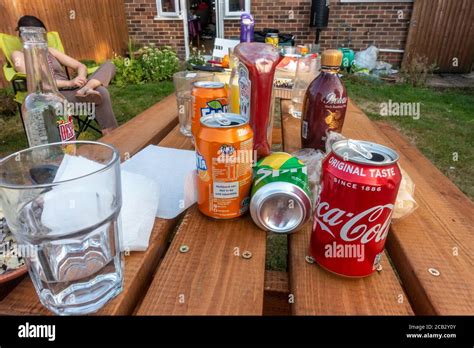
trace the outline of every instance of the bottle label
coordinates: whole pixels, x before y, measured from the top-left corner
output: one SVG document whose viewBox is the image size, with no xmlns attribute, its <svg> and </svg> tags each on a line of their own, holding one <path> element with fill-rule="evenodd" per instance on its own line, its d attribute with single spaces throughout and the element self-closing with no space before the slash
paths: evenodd
<svg viewBox="0 0 474 348">
<path fill-rule="evenodd" d="M 240 114 L 248 120 L 250 119 L 250 111 L 251 89 L 251 81 L 250 81 L 248 68 L 242 63 L 239 63 L 238 71 L 239 73 L 239 77 L 238 81 L 240 92 Z"/>
<path fill-rule="evenodd" d="M 74 128 L 73 119 L 71 115 L 68 116 L 64 118 L 58 118 L 58 126 L 61 139 L 62 142 L 68 141 L 74 139 L 75 135 Z"/>
<path fill-rule="evenodd" d="M 305 139 L 307 139 L 308 127 L 308 123 L 307 121 L 303 121 L 302 124 L 302 137 Z"/>
</svg>

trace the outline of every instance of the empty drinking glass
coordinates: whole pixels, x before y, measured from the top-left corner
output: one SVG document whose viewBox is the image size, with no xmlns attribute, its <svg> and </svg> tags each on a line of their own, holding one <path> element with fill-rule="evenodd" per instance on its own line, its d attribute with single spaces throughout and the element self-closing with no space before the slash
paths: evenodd
<svg viewBox="0 0 474 348">
<path fill-rule="evenodd" d="M 192 100 L 191 95 L 193 83 L 199 81 L 212 81 L 214 78 L 214 74 L 207 72 L 180 71 L 174 74 L 173 78 L 177 103 L 180 128 L 181 133 L 188 137 L 192 137 L 191 128 L 191 122 L 193 110 L 192 107 Z"/>
<path fill-rule="evenodd" d="M 318 76 L 320 68 L 320 59 L 313 54 L 309 54 L 298 58 L 298 60 L 295 81 L 292 90 L 292 103 L 290 107 L 290 113 L 293 117 L 297 118 L 301 118 L 304 96 L 309 85 L 314 79 Z"/>
<path fill-rule="evenodd" d="M 122 203 L 119 155 L 113 147 L 102 143 L 83 141 L 77 141 L 66 143 L 55 143 L 37 146 L 13 154 L 0 161 L 0 204 L 4 211 L 7 222 L 15 237 L 25 258 L 29 273 L 42 304 L 54 313 L 62 315 L 73 314 L 84 314 L 97 311 L 108 301 L 121 292 L 123 280 L 123 260 L 120 252 L 119 239 L 120 222 L 118 218 Z M 64 145 L 68 144 L 67 152 Z"/>
</svg>

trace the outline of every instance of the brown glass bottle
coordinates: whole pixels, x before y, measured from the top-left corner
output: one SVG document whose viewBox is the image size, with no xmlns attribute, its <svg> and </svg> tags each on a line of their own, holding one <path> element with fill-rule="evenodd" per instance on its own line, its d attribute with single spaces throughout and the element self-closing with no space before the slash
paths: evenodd
<svg viewBox="0 0 474 348">
<path fill-rule="evenodd" d="M 341 132 L 345 116 L 347 105 L 347 93 L 344 85 L 338 75 L 339 68 L 342 61 L 342 52 L 335 50 L 327 50 L 322 53 L 321 62 L 321 72 L 318 76 L 309 86 L 304 97 L 302 113 L 301 139 L 303 148 L 313 148 L 325 151 L 326 131 L 332 131 Z"/>
</svg>

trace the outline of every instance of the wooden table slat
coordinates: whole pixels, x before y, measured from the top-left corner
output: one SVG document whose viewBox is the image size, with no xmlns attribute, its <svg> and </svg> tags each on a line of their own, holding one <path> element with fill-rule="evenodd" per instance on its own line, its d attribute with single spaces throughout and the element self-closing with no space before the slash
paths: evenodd
<svg viewBox="0 0 474 348">
<path fill-rule="evenodd" d="M 255 226 L 248 214 L 243 218 L 228 220 L 218 220 L 207 217 L 199 212 L 195 204 L 186 213 L 169 248 L 137 313 L 138 315 L 215 314 L 261 315 L 263 310 L 266 234 Z M 168 137 L 180 139 L 185 138 L 175 129 Z M 245 259 L 240 256 L 244 251 L 250 251 L 252 255 L 251 259 Z M 182 253 L 178 250 L 183 244 L 191 249 L 186 253 Z"/>
</svg>

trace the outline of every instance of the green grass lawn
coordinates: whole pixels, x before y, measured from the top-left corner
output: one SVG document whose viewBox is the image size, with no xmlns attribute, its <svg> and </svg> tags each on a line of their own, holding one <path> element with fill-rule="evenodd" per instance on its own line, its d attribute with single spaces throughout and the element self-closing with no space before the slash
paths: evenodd
<svg viewBox="0 0 474 348">
<path fill-rule="evenodd" d="M 415 88 L 410 85 L 402 84 L 389 84 L 381 82 L 368 81 L 357 77 L 345 79 L 348 94 L 357 104 L 372 120 L 389 122 L 407 136 L 416 147 L 428 158 L 468 196 L 472 199 L 474 198 L 474 158 L 473 154 L 474 140 L 474 89 L 454 89 L 438 90 L 430 88 Z M 420 103 L 420 119 L 404 116 L 380 116 L 380 103 L 388 102 L 389 98 L 393 102 L 411 102 Z"/>
<path fill-rule="evenodd" d="M 111 95 L 114 111 L 119 125 L 124 123 L 173 92 L 173 85 L 172 81 L 163 81 L 156 83 L 152 83 L 141 85 L 131 85 L 121 88 L 114 86 L 110 86 L 109 89 Z M 0 158 L 13 152 L 27 147 L 27 141 L 21 123 L 19 116 L 16 112 L 14 114 L 0 109 L 4 113 L 0 113 Z M 80 139 L 84 139 L 95 140 L 101 136 L 95 132 L 89 131 L 81 135 Z M 3 90 L 0 95 L 5 101 L 5 94 L 9 93 L 8 98 L 13 98 L 10 90 Z"/>
</svg>

